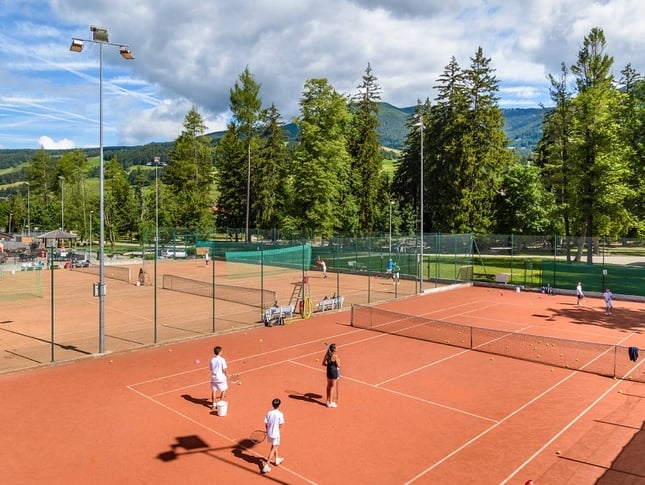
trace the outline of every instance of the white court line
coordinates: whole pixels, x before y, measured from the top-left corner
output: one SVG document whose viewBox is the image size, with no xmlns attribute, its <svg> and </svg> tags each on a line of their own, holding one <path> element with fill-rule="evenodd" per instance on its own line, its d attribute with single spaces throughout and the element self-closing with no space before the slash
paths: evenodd
<svg viewBox="0 0 645 485">
<path fill-rule="evenodd" d="M 158 405 L 192 423 L 218 436 L 223 439 L 232 443 L 233 445 L 238 446 L 253 454 L 259 458 L 264 458 L 264 455 L 259 454 L 247 447 L 242 446 L 239 439 L 234 439 L 184 414 L 171 407 L 164 404 L 128 386 L 125 386 L 142 397 Z M 306 482 L 315 485 L 315 482 L 301 475 L 284 465 L 280 465 L 280 468 L 288 472 Z M 204 452 L 208 452 L 209 450 L 205 448 Z"/>
<path fill-rule="evenodd" d="M 407 485 L 422 477 L 447 460 L 477 441 L 502 424 L 546 395 L 560 386 L 573 377 L 582 372 L 582 370 L 576 370 L 553 385 L 503 418 L 498 422 L 492 426 L 454 450 L 414 477 L 405 483 Z M 537 454 L 548 446 L 571 426 L 602 399 L 606 394 L 618 385 L 621 381 L 617 381 L 584 411 L 576 418 L 564 428 L 528 460 L 523 463 L 519 468 L 502 483 L 504 483 L 516 474 L 534 458 Z M 591 364 L 597 359 L 603 356 L 604 352 L 585 365 L 585 367 Z M 621 340 L 621 342 L 633 335 L 632 333 Z"/>
<path fill-rule="evenodd" d="M 410 399 L 439 407 L 487 421 L 497 422 L 497 420 L 479 415 L 460 409 L 456 408 L 432 401 L 431 401 L 391 389 L 380 387 L 380 384 L 373 384 L 354 378 L 342 376 L 342 380 L 348 380 L 365 386 L 370 387 L 389 393 L 405 397 Z M 313 369 L 317 370 L 317 368 L 298 362 L 293 361 L 292 364 L 298 365 L 309 369 Z M 412 372 L 406 372 L 404 375 L 410 374 Z M 421 368 L 428 367 L 429 366 L 424 366 Z M 447 360 L 446 358 L 441 360 Z"/>
<path fill-rule="evenodd" d="M 502 485 L 506 483 L 515 476 L 534 459 L 541 453 L 565 432 L 578 421 L 620 384 L 624 381 L 618 380 L 593 402 L 557 433 L 531 456 L 503 481 L 501 483 Z M 639 364 L 635 364 L 623 377 L 623 379 L 645 362 L 643 359 Z M 628 338 L 636 334 L 632 332 L 623 339 L 619 341 L 620 344 Z"/>
</svg>

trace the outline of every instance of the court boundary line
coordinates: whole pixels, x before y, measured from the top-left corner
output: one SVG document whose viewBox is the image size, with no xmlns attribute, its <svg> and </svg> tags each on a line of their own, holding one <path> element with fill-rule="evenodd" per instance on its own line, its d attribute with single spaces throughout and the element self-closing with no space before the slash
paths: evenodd
<svg viewBox="0 0 645 485">
<path fill-rule="evenodd" d="M 164 408 L 172 413 L 225 440 L 233 444 L 242 448 L 260 458 L 264 458 L 264 455 L 261 455 L 249 447 L 245 446 L 238 441 L 218 431 L 163 403 L 135 389 L 125 386 L 140 396 L 149 401 Z M 316 485 L 317 483 L 305 477 L 286 466 L 281 465 L 280 468 L 285 470 L 295 476 L 312 485 Z"/>
</svg>

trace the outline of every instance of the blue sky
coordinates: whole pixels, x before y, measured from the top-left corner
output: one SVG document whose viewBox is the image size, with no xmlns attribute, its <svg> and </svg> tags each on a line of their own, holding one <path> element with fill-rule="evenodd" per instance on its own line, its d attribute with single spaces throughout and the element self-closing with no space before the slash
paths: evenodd
<svg viewBox="0 0 645 485">
<path fill-rule="evenodd" d="M 607 40 L 607 53 L 613 56 L 615 77 L 628 62 L 640 73 L 645 73 L 645 6 L 641 0 L 381 0 L 254 0 L 213 0 L 206 2 L 179 0 L 88 0 L 0 1 L 0 148 L 63 148 L 99 146 L 99 47 L 87 42 L 82 54 L 68 51 L 72 38 L 91 39 L 90 24 L 108 28 L 112 43 L 129 45 L 136 59 L 126 62 L 114 46 L 103 47 L 104 146 L 140 145 L 156 141 L 172 141 L 179 135 L 186 112 L 195 105 L 212 132 L 226 128 L 230 90 L 247 65 L 261 86 L 263 105 L 275 104 L 287 122 L 298 114 L 298 102 L 306 80 L 325 77 L 341 93 L 353 95 L 369 62 L 379 82 L 382 100 L 400 107 L 415 105 L 418 99 L 434 98 L 433 85 L 453 55 L 464 69 L 479 45 L 491 60 L 501 85 L 499 96 L 501 107 L 539 107 L 541 103 L 549 105 L 547 74 L 559 72 L 561 62 L 572 65 L 584 38 L 594 26 L 604 29 Z"/>
</svg>

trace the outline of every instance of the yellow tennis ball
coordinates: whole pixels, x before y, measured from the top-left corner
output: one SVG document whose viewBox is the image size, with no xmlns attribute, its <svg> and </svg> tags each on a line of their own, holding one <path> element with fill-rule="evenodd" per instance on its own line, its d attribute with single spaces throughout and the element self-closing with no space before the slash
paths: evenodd
<svg viewBox="0 0 645 485">
<path fill-rule="evenodd" d="M 263 339 L 261 338 L 258 340 L 261 342 L 263 342 Z"/>
<path fill-rule="evenodd" d="M 241 385 L 242 383 L 242 381 L 240 381 L 239 380 L 238 385 Z"/>
<path fill-rule="evenodd" d="M 561 451 L 559 450 L 557 450 L 556 453 L 557 455 L 561 455 Z"/>
<path fill-rule="evenodd" d="M 109 363 L 113 363 L 113 360 L 110 360 Z"/>
</svg>

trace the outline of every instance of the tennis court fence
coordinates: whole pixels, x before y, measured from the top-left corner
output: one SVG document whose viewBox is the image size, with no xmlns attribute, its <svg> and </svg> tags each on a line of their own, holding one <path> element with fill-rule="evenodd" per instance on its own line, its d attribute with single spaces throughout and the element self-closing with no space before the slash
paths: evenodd
<svg viewBox="0 0 645 485">
<path fill-rule="evenodd" d="M 274 304 L 277 300 L 277 292 L 272 290 L 264 289 L 250 288 L 212 283 L 179 276 L 170 274 L 164 274 L 162 278 L 162 287 L 166 289 L 201 296 L 223 300 L 259 308 L 265 310 Z"/>
<path fill-rule="evenodd" d="M 351 312 L 351 323 L 353 327 L 436 343 L 563 368 L 605 376 L 645 382 L 645 372 L 637 363 L 638 349 L 631 347 L 542 336 L 505 330 L 483 328 L 453 323 L 381 309 L 372 306 L 352 305 Z"/>
<path fill-rule="evenodd" d="M 110 278 L 115 279 L 126 282 L 131 282 L 131 270 L 129 267 L 121 266 L 113 266 L 105 265 L 104 268 L 104 274 L 106 278 Z M 74 271 L 96 275 L 98 276 L 99 272 L 99 266 L 92 266 L 85 268 L 76 268 L 72 270 Z"/>
</svg>

